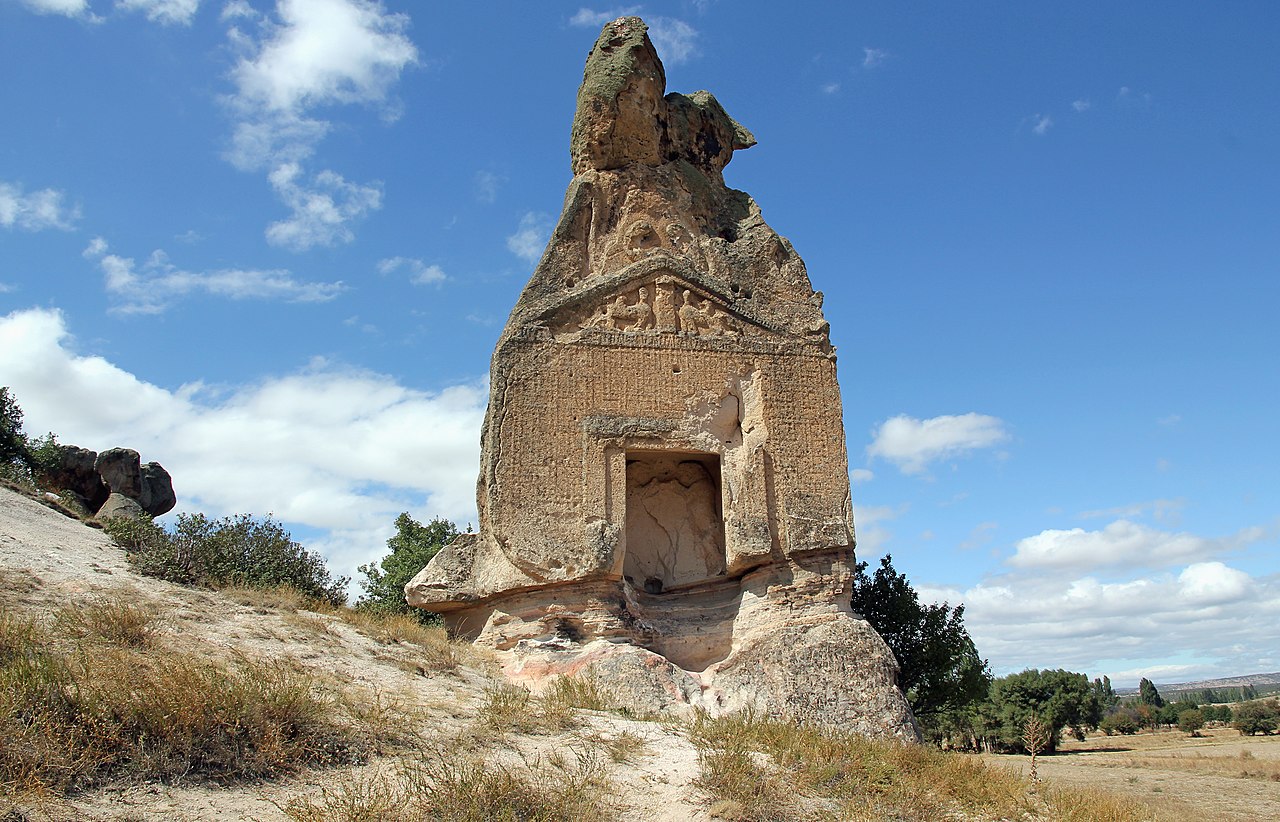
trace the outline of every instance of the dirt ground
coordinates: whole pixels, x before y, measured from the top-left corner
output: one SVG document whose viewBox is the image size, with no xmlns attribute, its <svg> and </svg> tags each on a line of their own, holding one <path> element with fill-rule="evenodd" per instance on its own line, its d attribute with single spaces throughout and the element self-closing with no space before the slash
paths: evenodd
<svg viewBox="0 0 1280 822">
<path fill-rule="evenodd" d="M 1164 810 L 1175 818 L 1208 822 L 1255 822 L 1259 820 L 1280 820 L 1280 736 L 1243 736 L 1231 728 L 1204 729 L 1202 737 L 1192 738 L 1180 731 L 1163 731 L 1125 736 L 1093 736 L 1084 742 L 1066 741 L 1057 755 L 1038 757 L 1038 774 L 1049 785 L 1089 787 L 1132 796 Z M 1026 774 L 1030 772 L 1027 756 L 986 755 L 984 760 Z"/>
</svg>

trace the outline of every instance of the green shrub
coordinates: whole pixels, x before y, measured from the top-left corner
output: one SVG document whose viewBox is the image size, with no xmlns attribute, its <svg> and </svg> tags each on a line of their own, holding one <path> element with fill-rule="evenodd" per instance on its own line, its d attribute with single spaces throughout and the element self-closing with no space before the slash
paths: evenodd
<svg viewBox="0 0 1280 822">
<path fill-rule="evenodd" d="M 1268 734 L 1276 730 L 1280 716 L 1280 706 L 1273 700 L 1269 702 L 1260 700 L 1241 704 L 1234 711 L 1232 726 L 1245 735 L 1262 734 Z"/>
<path fill-rule="evenodd" d="M 347 577 L 333 577 L 319 554 L 309 551 L 294 541 L 282 525 L 269 516 L 260 520 L 246 514 L 214 520 L 199 514 L 180 514 L 171 533 L 147 519 L 113 519 L 103 525 L 107 533 L 128 551 L 132 562 L 141 573 L 181 584 L 215 587 L 235 585 L 259 588 L 290 586 L 305 596 L 336 605 L 345 604 Z"/>
</svg>

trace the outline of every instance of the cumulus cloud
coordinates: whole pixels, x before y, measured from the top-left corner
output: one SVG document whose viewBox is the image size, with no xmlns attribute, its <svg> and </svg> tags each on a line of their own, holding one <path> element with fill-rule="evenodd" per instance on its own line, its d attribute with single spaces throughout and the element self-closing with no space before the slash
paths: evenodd
<svg viewBox="0 0 1280 822">
<path fill-rule="evenodd" d="M 390 90 L 404 70 L 417 62 L 417 50 L 406 34 L 410 19 L 405 15 L 389 13 L 375 0 L 278 0 L 275 20 L 261 20 L 256 38 L 233 25 L 228 34 L 231 43 L 243 53 L 230 75 L 236 90 L 227 100 L 237 119 L 227 157 L 235 166 L 247 170 L 267 170 L 272 186 L 294 215 L 267 228 L 269 241 L 297 251 L 351 240 L 350 223 L 381 206 L 381 184 L 353 184 L 332 170 L 309 175 L 300 167 L 333 126 L 313 113 L 316 108 L 355 104 L 379 107 L 388 119 L 395 113 L 389 102 Z M 249 6 L 233 2 L 223 8 L 222 19 L 232 22 L 257 15 Z"/>
<path fill-rule="evenodd" d="M 0 226 L 9 229 L 17 228 L 28 231 L 37 231 L 54 228 L 64 230 L 71 230 L 80 215 L 78 207 L 68 207 L 64 202 L 64 192 L 48 189 L 26 193 L 22 185 L 0 181 Z"/>
<path fill-rule="evenodd" d="M 1046 135 L 1053 125 L 1053 119 L 1048 115 L 1042 115 L 1038 113 L 1032 116 L 1032 130 L 1036 135 L 1041 136 Z"/>
<path fill-rule="evenodd" d="M 1079 528 L 1063 530 L 1049 529 L 1019 541 L 1008 564 L 1016 568 L 1091 569 L 1111 566 L 1134 567 L 1165 567 L 1173 564 L 1204 559 L 1257 541 L 1266 535 L 1260 528 L 1249 528 L 1227 538 L 1207 538 L 1183 532 L 1176 533 L 1163 531 L 1120 518 L 1099 530 L 1089 531 Z"/>
<path fill-rule="evenodd" d="M 864 68 L 874 68 L 882 65 L 888 56 L 888 52 L 884 49 L 864 47 L 864 59 L 862 64 Z"/>
<path fill-rule="evenodd" d="M 205 272 L 186 271 L 172 264 L 164 250 L 157 250 L 140 266 L 132 259 L 109 253 L 107 243 L 99 237 L 94 239 L 84 253 L 86 257 L 96 258 L 104 276 L 105 290 L 117 301 L 112 310 L 121 313 L 153 314 L 162 312 L 177 300 L 192 294 L 200 293 L 232 299 L 267 299 L 294 302 L 324 302 L 332 299 L 346 289 L 341 281 L 328 283 L 297 281 L 288 270 L 224 269 Z"/>
<path fill-rule="evenodd" d="M 515 233 L 507 237 L 506 244 L 510 251 L 530 263 L 536 263 L 541 257 L 549 237 L 551 226 L 551 219 L 546 213 L 528 212 L 521 217 L 518 228 Z"/>
<path fill-rule="evenodd" d="M 329 246 L 354 240 L 351 222 L 381 207 L 381 184 L 359 185 L 351 183 L 335 172 L 326 169 L 307 181 L 299 164 L 291 162 L 280 165 L 269 174 L 268 179 L 280 198 L 293 211 L 290 219 L 274 222 L 266 229 L 265 236 L 269 243 L 295 251 L 304 251 L 317 246 Z"/>
<path fill-rule="evenodd" d="M 697 45 L 698 31 L 681 19 L 660 16 L 645 17 L 650 38 L 664 63 L 668 65 L 679 65 L 698 55 Z M 569 23 L 574 26 L 597 28 L 620 17 L 637 15 L 643 10 L 641 5 L 597 11 L 583 7 L 569 18 Z"/>
<path fill-rule="evenodd" d="M 488 391 L 482 381 L 431 392 L 412 389 L 385 375 L 318 360 L 293 373 L 271 376 L 253 384 L 214 389 L 197 381 L 174 389 L 153 385 L 101 357 L 78 353 L 61 312 L 34 308 L 0 317 L 0 372 L 19 400 L 31 430 L 56 430 L 61 440 L 97 450 L 124 444 L 163 464 L 173 474 L 181 511 L 202 511 L 216 517 L 239 512 L 274 515 L 291 527 L 314 529 L 319 536 L 307 546 L 326 552 L 338 573 L 353 574 L 357 565 L 383 556 L 395 516 L 404 510 L 421 519 L 439 515 L 461 523 L 475 520 L 474 490 L 479 460 L 479 432 Z"/>
<path fill-rule="evenodd" d="M 380 274 L 386 275 L 402 270 L 408 271 L 410 275 L 410 282 L 417 284 L 437 284 L 443 282 L 447 278 L 445 273 L 439 265 L 427 265 L 421 259 L 400 257 L 382 259 L 377 265 L 377 269 Z"/>
<path fill-rule="evenodd" d="M 165 25 L 179 24 L 184 25 L 190 25 L 191 21 L 199 6 L 199 0 L 117 0 L 116 7 L 129 11 L 143 12 L 148 20 Z"/>
<path fill-rule="evenodd" d="M 1132 685 L 1174 655 L 1189 660 L 1162 671 L 1165 682 L 1275 670 L 1280 664 L 1271 627 L 1280 617 L 1280 577 L 1253 577 L 1220 561 L 1192 562 L 1177 571 L 1108 580 L 1089 574 L 1074 574 L 1051 568 L 1032 575 L 1012 575 L 986 580 L 965 590 L 924 585 L 916 586 L 922 601 L 964 603 L 966 624 L 981 653 L 990 659 L 998 674 L 1034 667 L 1061 667 L 1110 677 L 1118 685 Z"/>
<path fill-rule="evenodd" d="M 958 457 L 978 449 L 991 447 L 1009 439 L 1004 422 L 996 417 L 971 412 L 963 415 L 947 415 L 921 420 L 905 415 L 900 415 L 885 421 L 873 433 L 873 441 L 865 450 L 870 457 L 880 457 L 896 464 L 903 473 L 914 474 L 923 472 L 928 464 L 937 460 Z"/>
<path fill-rule="evenodd" d="M 871 481 L 874 477 L 874 474 L 871 470 L 863 468 L 855 468 L 850 471 L 850 479 L 852 483 L 859 484 Z"/>
<path fill-rule="evenodd" d="M 1072 102 L 1073 109 L 1078 113 L 1082 113 L 1088 110 L 1092 107 L 1092 103 L 1087 99 L 1078 99 Z"/>
</svg>

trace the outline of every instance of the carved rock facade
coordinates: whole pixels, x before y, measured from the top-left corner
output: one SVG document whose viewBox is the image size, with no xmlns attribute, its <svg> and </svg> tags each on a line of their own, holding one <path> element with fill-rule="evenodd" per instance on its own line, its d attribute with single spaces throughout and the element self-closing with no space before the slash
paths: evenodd
<svg viewBox="0 0 1280 822">
<path fill-rule="evenodd" d="M 896 685 L 896 663 L 880 637 L 848 607 L 854 554 L 851 505 L 835 358 L 820 300 L 792 246 L 765 224 L 753 199 L 724 185 L 722 171 L 734 152 L 755 142 L 708 93 L 666 94 L 663 68 L 638 17 L 608 23 L 588 58 L 571 140 L 573 180 L 548 248 L 512 313 L 494 353 L 478 490 L 480 528 L 448 545 L 405 589 L 411 604 L 441 613 L 456 632 L 500 651 L 509 677 L 536 686 L 556 674 L 592 671 L 638 710 L 753 710 L 880 735 L 916 736 L 911 713 Z"/>
</svg>

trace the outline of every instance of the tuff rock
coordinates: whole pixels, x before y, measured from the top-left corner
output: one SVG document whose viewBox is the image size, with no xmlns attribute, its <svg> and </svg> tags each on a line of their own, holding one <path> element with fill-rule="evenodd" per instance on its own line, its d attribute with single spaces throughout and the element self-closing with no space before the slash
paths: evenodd
<svg viewBox="0 0 1280 822">
<path fill-rule="evenodd" d="M 405 587 L 410 604 L 443 614 L 451 630 L 497 652 L 508 678 L 539 689 L 557 675 L 587 673 L 605 682 L 614 698 L 637 711 L 720 713 L 743 709 L 871 734 L 917 738 L 913 717 L 896 683 L 897 665 L 883 640 L 849 606 L 854 557 L 852 509 L 835 358 L 821 301 L 792 245 L 768 227 L 751 197 L 726 187 L 721 174 L 734 152 L 755 142 L 707 92 L 665 94 L 665 73 L 640 18 L 628 17 L 607 23 L 588 58 L 571 135 L 572 182 L 546 251 L 514 308 L 494 351 L 477 492 L 480 530 L 459 536 Z"/>
</svg>

